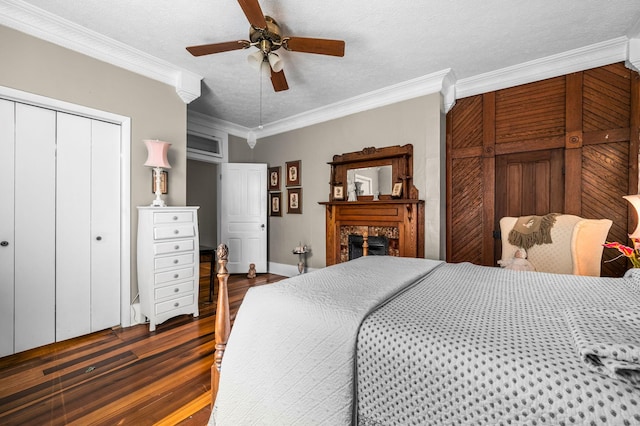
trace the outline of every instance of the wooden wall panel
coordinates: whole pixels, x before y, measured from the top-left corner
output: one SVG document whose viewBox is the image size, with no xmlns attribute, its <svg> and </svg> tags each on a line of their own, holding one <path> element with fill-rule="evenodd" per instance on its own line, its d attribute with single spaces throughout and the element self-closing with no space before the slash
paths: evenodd
<svg viewBox="0 0 640 426">
<path fill-rule="evenodd" d="M 483 112 L 481 95 L 473 97 L 465 98 L 457 102 L 455 109 L 456 113 L 451 115 L 453 149 L 456 150 L 466 148 L 481 147 L 483 139 L 482 126 L 482 116 Z"/>
<path fill-rule="evenodd" d="M 559 149 L 563 154 L 562 176 L 552 179 L 564 187 L 562 213 L 576 214 L 588 218 L 611 218 L 614 222 L 608 240 L 628 242 L 627 232 L 635 226 L 635 218 L 631 218 L 629 205 L 621 196 L 638 192 L 638 164 L 640 140 L 640 76 L 620 63 L 610 65 L 459 100 L 447 116 L 447 260 L 454 262 L 466 261 L 495 266 L 497 246 L 492 234 L 499 220 L 496 204 L 503 200 L 495 191 L 504 190 L 504 185 L 496 185 L 496 165 L 503 156 L 515 154 L 531 155 L 535 152 Z M 622 260 L 602 263 L 602 275 L 621 276 L 628 265 Z M 616 251 L 605 250 L 606 261 L 616 256 Z M 547 197 L 550 193 L 542 191 L 540 197 Z M 482 239 L 481 243 L 472 240 Z"/>
<path fill-rule="evenodd" d="M 607 66 L 584 71 L 583 110 L 583 132 L 599 130 L 605 130 L 629 127 L 630 114 L 631 78 L 629 70 L 621 64 L 615 64 Z"/>
<path fill-rule="evenodd" d="M 464 235 L 464 238 L 456 238 L 451 242 L 450 251 L 451 262 L 469 261 L 478 264 L 482 264 L 482 257 L 483 229 L 482 225 L 483 211 L 483 190 L 482 157 L 466 158 L 454 160 L 452 164 L 452 179 L 455 183 L 452 188 L 450 205 L 453 212 L 464 212 L 464 214 L 456 214 L 451 225 L 457 235 Z"/>
<path fill-rule="evenodd" d="M 628 182 L 627 169 L 619 167 L 620 164 L 629 164 L 629 144 L 624 142 L 585 146 L 583 150 L 582 187 L 582 216 L 589 218 L 608 218 L 614 221 L 607 240 L 627 243 L 627 216 L 628 202 L 622 198 L 628 191 Z M 604 260 L 601 272 L 602 276 L 620 276 L 626 268 L 626 260 L 622 258 L 612 262 L 619 254 L 617 250 L 605 249 L 603 255 Z"/>
<path fill-rule="evenodd" d="M 564 135 L 565 131 L 565 77 L 560 77 L 496 91 L 496 144 L 534 140 L 547 139 Z"/>
</svg>

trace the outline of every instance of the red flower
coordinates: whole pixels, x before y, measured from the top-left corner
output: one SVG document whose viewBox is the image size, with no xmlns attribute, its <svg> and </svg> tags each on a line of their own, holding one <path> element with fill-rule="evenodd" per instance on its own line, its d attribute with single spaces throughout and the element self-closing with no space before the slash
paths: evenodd
<svg viewBox="0 0 640 426">
<path fill-rule="evenodd" d="M 640 267 L 640 261 L 639 257 L 640 251 L 637 250 L 640 246 L 640 240 L 634 238 L 632 239 L 635 249 L 617 242 L 607 242 L 602 245 L 606 248 L 612 248 L 616 249 L 630 260 L 635 268 Z"/>
</svg>

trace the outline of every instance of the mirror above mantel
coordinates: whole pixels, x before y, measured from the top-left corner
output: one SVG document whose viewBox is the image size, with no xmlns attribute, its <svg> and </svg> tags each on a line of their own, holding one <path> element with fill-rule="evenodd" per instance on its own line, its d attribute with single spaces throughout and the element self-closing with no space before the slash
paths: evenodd
<svg viewBox="0 0 640 426">
<path fill-rule="evenodd" d="M 413 183 L 413 148 L 411 144 L 401 146 L 399 145 L 381 148 L 368 147 L 360 151 L 335 155 L 330 163 L 331 167 L 331 173 L 330 182 L 331 188 L 329 200 L 333 202 L 348 201 L 352 202 L 359 201 L 418 199 L 418 192 Z M 354 191 L 350 198 L 350 190 Z"/>
</svg>

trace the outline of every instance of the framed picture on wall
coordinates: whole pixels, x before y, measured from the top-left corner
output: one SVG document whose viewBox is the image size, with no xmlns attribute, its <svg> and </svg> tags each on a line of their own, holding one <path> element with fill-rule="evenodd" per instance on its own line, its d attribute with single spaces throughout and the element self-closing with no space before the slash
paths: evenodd
<svg viewBox="0 0 640 426">
<path fill-rule="evenodd" d="M 280 188 L 281 170 L 281 166 L 276 166 L 278 167 L 270 167 L 268 170 L 269 175 L 268 188 L 269 191 L 278 191 Z"/>
<path fill-rule="evenodd" d="M 281 192 L 275 192 L 269 194 L 270 198 L 270 216 L 273 216 L 278 217 L 282 216 L 282 207 Z"/>
<path fill-rule="evenodd" d="M 390 195 L 394 198 L 400 198 L 402 194 L 402 186 L 403 186 L 402 182 L 398 182 L 393 185 L 392 194 Z"/>
<path fill-rule="evenodd" d="M 301 160 L 286 162 L 286 186 L 301 186 Z"/>
<path fill-rule="evenodd" d="M 286 209 L 288 214 L 302 214 L 302 188 L 292 188 L 287 190 L 288 199 L 287 204 L 288 208 Z"/>
<path fill-rule="evenodd" d="M 338 200 L 343 200 L 344 198 L 344 193 L 343 186 L 334 186 L 333 191 L 333 199 Z"/>
<path fill-rule="evenodd" d="M 166 171 L 161 171 L 160 176 L 160 190 L 161 194 L 167 194 L 168 192 L 168 172 Z M 152 193 L 156 194 L 155 193 L 156 189 L 156 184 L 154 171 L 152 168 L 151 172 L 152 176 Z"/>
</svg>

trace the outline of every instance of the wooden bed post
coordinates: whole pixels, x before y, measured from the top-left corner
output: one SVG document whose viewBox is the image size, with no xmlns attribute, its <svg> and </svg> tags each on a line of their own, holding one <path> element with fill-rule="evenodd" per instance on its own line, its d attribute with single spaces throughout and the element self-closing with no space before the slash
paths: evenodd
<svg viewBox="0 0 640 426">
<path fill-rule="evenodd" d="M 224 353 L 230 332 L 230 318 L 227 283 L 229 275 L 226 265 L 228 260 L 228 248 L 225 244 L 221 244 L 217 247 L 216 254 L 219 266 L 217 274 L 218 284 L 218 297 L 215 318 L 215 344 L 214 361 L 211 371 L 212 408 L 215 401 L 219 384 L 221 364 Z"/>
</svg>

